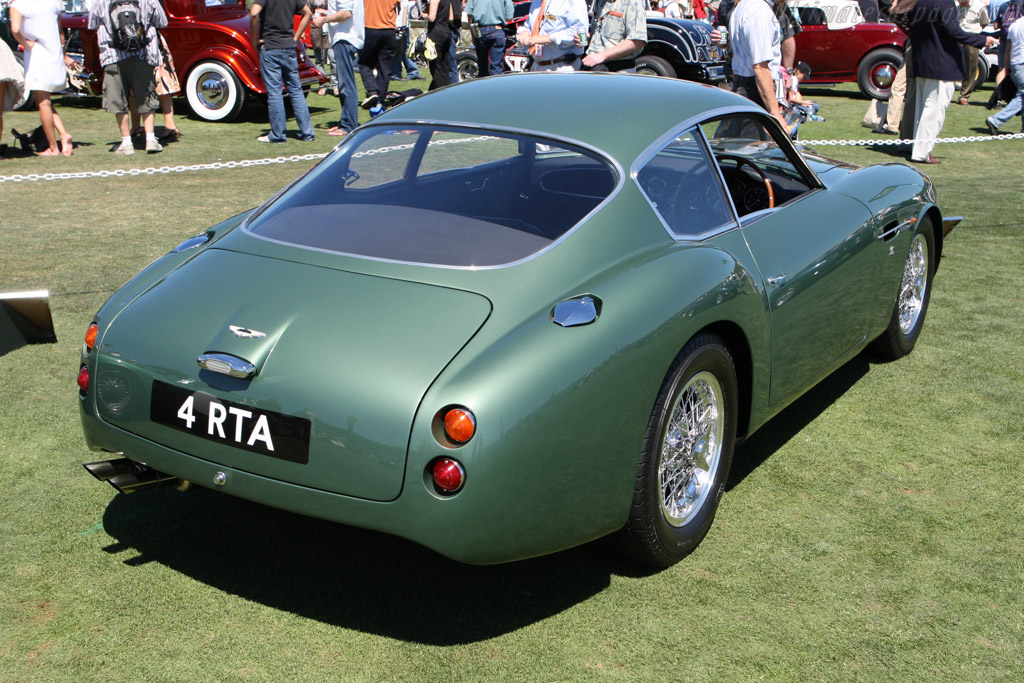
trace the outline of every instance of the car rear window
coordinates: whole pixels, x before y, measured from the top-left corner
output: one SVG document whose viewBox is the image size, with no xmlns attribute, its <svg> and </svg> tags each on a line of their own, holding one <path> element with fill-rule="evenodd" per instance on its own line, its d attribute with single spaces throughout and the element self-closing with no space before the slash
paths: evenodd
<svg viewBox="0 0 1024 683">
<path fill-rule="evenodd" d="M 595 152 L 568 144 L 522 134 L 419 125 L 393 127 L 372 127 L 355 132 L 336 152 L 256 215 L 246 229 L 257 236 L 298 246 L 370 258 L 441 266 L 478 267 L 514 263 L 541 251 L 567 233 L 612 193 L 619 179 L 613 166 Z"/>
</svg>

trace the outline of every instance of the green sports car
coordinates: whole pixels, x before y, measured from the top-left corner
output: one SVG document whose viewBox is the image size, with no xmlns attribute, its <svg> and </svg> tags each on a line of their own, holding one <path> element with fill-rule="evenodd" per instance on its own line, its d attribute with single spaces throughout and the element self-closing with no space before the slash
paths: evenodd
<svg viewBox="0 0 1024 683">
<path fill-rule="evenodd" d="M 507 75 L 455 85 L 407 102 L 354 131 L 319 164 L 261 206 L 204 231 L 153 263 L 112 296 L 88 326 L 77 384 L 87 444 L 109 458 L 85 467 L 125 493 L 162 485 L 199 485 L 292 511 L 403 536 L 465 563 L 496 563 L 550 553 L 615 533 L 621 548 L 642 563 L 666 567 L 693 551 L 709 530 L 728 476 L 734 445 L 868 345 L 889 359 L 911 352 L 921 331 L 943 242 L 943 224 L 928 177 L 900 163 L 861 168 L 798 151 L 772 118 L 740 96 L 716 88 L 655 77 L 599 73 Z"/>
</svg>

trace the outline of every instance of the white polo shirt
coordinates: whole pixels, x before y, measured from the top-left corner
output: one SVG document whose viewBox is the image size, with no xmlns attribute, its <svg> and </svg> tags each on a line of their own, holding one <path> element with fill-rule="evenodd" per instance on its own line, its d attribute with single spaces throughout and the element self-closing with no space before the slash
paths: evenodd
<svg viewBox="0 0 1024 683">
<path fill-rule="evenodd" d="M 730 45 L 733 53 L 732 67 L 735 74 L 742 77 L 754 77 L 753 65 L 767 61 L 770 73 L 775 77 L 779 72 L 781 65 L 781 37 L 780 26 L 769 0 L 742 0 L 736 6 L 730 17 L 729 28 Z"/>
</svg>

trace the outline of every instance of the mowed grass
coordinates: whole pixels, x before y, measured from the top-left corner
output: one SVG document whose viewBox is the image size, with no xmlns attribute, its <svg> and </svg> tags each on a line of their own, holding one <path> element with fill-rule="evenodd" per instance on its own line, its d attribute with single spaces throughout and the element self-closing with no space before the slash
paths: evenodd
<svg viewBox="0 0 1024 683">
<path fill-rule="evenodd" d="M 923 335 L 913 355 L 884 365 L 862 356 L 848 363 L 738 448 L 729 486 L 711 533 L 694 554 L 669 570 L 648 573 L 613 558 L 598 543 L 510 566 L 474 567 L 457 564 L 404 540 L 274 510 L 200 488 L 119 496 L 79 467 L 91 458 L 80 432 L 75 382 L 81 338 L 93 312 L 131 275 L 189 235 L 266 199 L 311 162 L 154 176 L 0 184 L 0 291 L 49 288 L 58 344 L 21 347 L 0 359 L 0 680 L 749 680 L 1020 680 L 1024 665 L 1024 494 L 1021 270 L 1024 262 L 1019 215 L 1023 140 L 938 146 L 943 165 L 929 167 L 944 214 L 966 216 L 947 241 Z M 268 148 L 253 141 L 266 127 L 265 113 L 256 105 L 236 124 L 211 125 L 181 117 L 185 138 L 160 155 L 116 158 L 106 150 L 116 137 L 112 118 L 83 100 L 58 103 L 80 146 L 71 159 L 24 158 L 0 162 L 0 175 L 189 164 L 329 150 L 333 139 Z M 802 138 L 870 138 L 859 122 L 868 103 L 846 87 L 805 91 L 822 102 L 827 123 L 806 123 Z M 950 106 L 946 136 L 982 134 L 985 108 Z M 902 161 L 890 148 L 818 147 L 820 153 L 860 164 Z M 337 117 L 337 100 L 310 96 L 317 126 Z M 5 114 L 5 130 L 34 128 L 35 114 Z"/>
</svg>

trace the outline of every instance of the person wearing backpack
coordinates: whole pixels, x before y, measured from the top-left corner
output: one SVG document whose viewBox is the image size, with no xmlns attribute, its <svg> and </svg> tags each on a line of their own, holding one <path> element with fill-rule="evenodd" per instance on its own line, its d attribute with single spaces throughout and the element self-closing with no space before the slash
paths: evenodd
<svg viewBox="0 0 1024 683">
<path fill-rule="evenodd" d="M 135 150 L 130 136 L 130 97 L 134 95 L 146 136 L 145 150 L 149 153 L 157 153 L 163 150 L 154 133 L 154 112 L 160 107 L 156 87 L 155 68 L 162 63 L 156 31 L 167 26 L 167 16 L 157 0 L 93 0 L 88 19 L 88 28 L 96 31 L 104 77 L 102 98 L 104 109 L 115 116 L 121 135 L 121 142 L 113 151 L 119 154 L 133 154 Z"/>
</svg>

